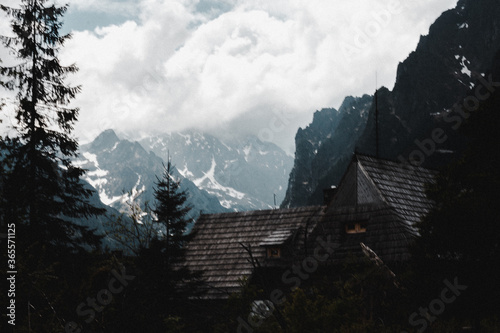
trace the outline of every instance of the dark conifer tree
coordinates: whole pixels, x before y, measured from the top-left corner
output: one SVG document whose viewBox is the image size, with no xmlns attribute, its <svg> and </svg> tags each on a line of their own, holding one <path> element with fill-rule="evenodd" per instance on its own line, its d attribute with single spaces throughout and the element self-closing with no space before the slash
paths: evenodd
<svg viewBox="0 0 500 333">
<path fill-rule="evenodd" d="M 167 258 L 173 262 L 177 262 L 177 259 L 182 259 L 181 250 L 183 246 L 190 236 L 186 235 L 186 229 L 189 222 L 187 215 L 192 208 L 186 204 L 186 193 L 179 189 L 180 182 L 174 179 L 173 172 L 173 167 L 169 160 L 167 164 L 164 168 L 164 172 L 161 179 L 157 177 L 155 192 L 156 206 L 153 211 L 156 216 L 156 222 L 160 224 L 163 232 L 162 238 L 165 244 Z"/>
<path fill-rule="evenodd" d="M 149 248 L 142 248 L 137 258 L 138 277 L 135 289 L 129 300 L 133 306 L 133 310 L 126 315 L 128 329 L 141 329 L 153 332 L 165 331 L 174 327 L 180 328 L 192 323 L 185 323 L 186 315 L 190 315 L 192 311 L 190 297 L 196 296 L 197 288 L 201 283 L 199 272 L 193 272 L 184 265 L 184 248 L 186 243 L 193 235 L 186 235 L 186 227 L 190 220 L 188 214 L 191 208 L 186 202 L 187 194 L 179 188 L 180 183 L 173 174 L 174 167 L 168 162 L 161 177 L 158 177 L 154 191 L 156 200 L 153 211 L 153 219 L 158 226 L 154 229 L 158 231 L 149 244 Z M 117 326 L 117 330 L 122 328 Z"/>
<path fill-rule="evenodd" d="M 79 180 L 85 171 L 71 163 L 77 155 L 78 143 L 71 134 L 78 115 L 78 108 L 71 107 L 70 103 L 80 90 L 79 86 L 73 87 L 65 84 L 66 76 L 77 71 L 76 65 L 64 66 L 58 60 L 58 51 L 71 36 L 59 34 L 61 19 L 68 6 L 47 5 L 47 0 L 21 0 L 20 8 L 0 7 L 11 19 L 12 35 L 0 37 L 1 42 L 13 54 L 13 59 L 0 64 L 0 79 L 3 87 L 16 92 L 15 114 L 17 135 L 3 140 L 0 158 L 1 182 L 0 225 L 16 224 L 16 269 L 18 273 L 16 283 L 16 329 L 23 331 L 63 331 L 65 325 L 74 313 L 75 299 L 81 299 L 77 289 L 84 279 L 87 267 L 85 262 L 89 257 L 87 250 L 100 244 L 100 237 L 79 222 L 89 216 L 102 214 L 103 210 L 96 208 L 88 202 L 91 193 Z"/>
<path fill-rule="evenodd" d="M 0 71 L 6 87 L 17 92 L 16 125 L 17 137 L 10 140 L 8 158 L 13 164 L 5 184 L 5 188 L 8 198 L 9 219 L 29 226 L 28 236 L 65 247 L 76 249 L 86 244 L 97 244 L 98 238 L 94 237 L 93 232 L 72 221 L 76 219 L 104 213 L 87 202 L 91 192 L 83 187 L 80 177 L 84 174 L 84 170 L 72 164 L 72 158 L 77 156 L 78 143 L 71 135 L 79 109 L 68 105 L 80 90 L 79 86 L 74 87 L 64 84 L 66 75 L 78 71 L 75 65 L 65 66 L 61 65 L 58 58 L 58 51 L 72 35 L 60 35 L 61 18 L 67 10 L 67 6 L 47 5 L 47 0 L 22 0 L 20 10 L 1 5 L 1 9 L 11 17 L 13 36 L 0 36 L 1 41 L 15 56 L 17 64 L 10 66 L 1 66 Z"/>
</svg>

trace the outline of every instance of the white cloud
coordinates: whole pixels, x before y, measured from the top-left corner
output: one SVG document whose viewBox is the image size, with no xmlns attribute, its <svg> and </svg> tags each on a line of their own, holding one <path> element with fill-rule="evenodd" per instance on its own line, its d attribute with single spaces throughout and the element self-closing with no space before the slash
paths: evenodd
<svg viewBox="0 0 500 333">
<path fill-rule="evenodd" d="M 67 62 L 76 62 L 81 71 L 70 79 L 85 88 L 74 103 L 82 108 L 76 133 L 83 139 L 90 140 L 102 130 L 109 127 L 139 135 L 153 131 L 173 131 L 195 126 L 218 134 L 253 133 L 276 142 L 293 152 L 293 138 L 299 126 L 304 126 L 311 121 L 313 111 L 325 107 L 338 107 L 345 96 L 373 93 L 375 88 L 375 72 L 378 71 L 378 84 L 393 87 L 398 64 L 416 47 L 420 34 L 426 34 L 431 23 L 445 10 L 454 6 L 456 0 L 437 1 L 433 0 L 363 0 L 341 1 L 311 0 L 192 0 L 90 1 L 72 0 L 71 4 L 82 10 L 110 11 L 123 3 L 136 11 L 134 21 L 90 31 L 75 32 L 73 40 L 63 50 L 62 59 Z"/>
</svg>

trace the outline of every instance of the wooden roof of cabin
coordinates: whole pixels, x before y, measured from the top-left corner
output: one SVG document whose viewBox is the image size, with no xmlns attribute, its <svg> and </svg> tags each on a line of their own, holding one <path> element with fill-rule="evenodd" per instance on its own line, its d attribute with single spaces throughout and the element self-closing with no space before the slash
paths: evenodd
<svg viewBox="0 0 500 333">
<path fill-rule="evenodd" d="M 380 159 L 370 156 L 357 154 L 353 157 L 353 161 L 346 172 L 339 185 L 337 192 L 329 205 L 330 209 L 347 206 L 355 206 L 360 204 L 377 203 L 384 203 L 393 208 L 403 222 L 409 226 L 411 232 L 416 233 L 415 223 L 420 221 L 428 212 L 434 203 L 425 194 L 426 184 L 434 182 L 435 171 L 420 167 L 406 166 L 401 163 Z"/>
<path fill-rule="evenodd" d="M 425 184 L 433 182 L 436 172 L 418 167 L 406 168 L 399 163 L 362 155 L 355 155 L 329 206 L 315 206 L 284 209 L 203 215 L 198 219 L 193 230 L 195 237 L 187 246 L 186 263 L 191 270 L 202 272 L 206 283 L 206 298 L 213 299 L 227 298 L 231 294 L 240 290 L 240 278 L 252 276 L 253 268 L 249 255 L 243 246 L 251 248 L 254 258 L 262 263 L 266 261 L 266 247 L 276 247 L 290 242 L 296 250 L 304 246 L 302 235 L 308 234 L 308 250 L 310 250 L 318 236 L 325 237 L 331 236 L 337 247 L 328 262 L 337 262 L 345 258 L 350 253 L 361 253 L 360 242 L 364 243 L 377 253 L 384 261 L 391 262 L 405 261 L 409 258 L 408 247 L 416 232 L 414 223 L 419 221 L 432 207 L 432 202 L 425 196 Z M 366 232 L 357 234 L 346 234 L 345 223 L 363 222 L 366 226 Z M 302 255 L 306 253 L 293 251 Z"/>
<path fill-rule="evenodd" d="M 374 182 L 378 190 L 380 191 L 385 202 L 396 211 L 397 214 L 415 231 L 414 224 L 427 214 L 433 205 L 432 200 L 428 199 L 425 192 L 427 184 L 433 183 L 437 172 L 421 167 L 406 166 L 399 162 L 390 161 L 364 155 L 357 155 L 356 157 L 360 164 L 362 169 L 368 174 L 370 179 Z"/>
<path fill-rule="evenodd" d="M 401 223 L 401 219 L 393 208 L 383 203 L 376 203 L 374 204 L 365 204 L 354 206 L 350 206 L 340 207 L 326 211 L 320 222 L 317 224 L 316 228 L 310 236 L 311 240 L 320 237 L 325 240 L 329 237 L 334 250 L 326 262 L 328 264 L 337 264 L 349 257 L 349 255 L 362 256 L 360 244 L 362 242 L 371 248 L 384 262 L 389 263 L 403 262 L 408 260 L 409 256 L 409 246 L 413 238 L 413 232 L 405 223 Z M 346 224 L 362 223 L 366 230 L 365 232 L 351 234 L 346 232 Z"/>
<path fill-rule="evenodd" d="M 433 182 L 436 172 L 425 168 L 406 166 L 400 163 L 357 154 L 353 159 L 339 185 L 337 191 L 315 231 L 311 234 L 312 238 L 322 235 L 329 235 L 337 248 L 329 259 L 329 262 L 338 262 L 346 257 L 349 253 L 361 255 L 360 242 L 364 243 L 372 249 L 383 260 L 387 262 L 402 262 L 409 259 L 409 245 L 417 233 L 415 223 L 420 221 L 431 208 L 433 203 L 425 194 L 426 185 Z M 356 233 L 346 233 L 346 224 L 361 223 L 366 227 L 366 232 Z"/>
<path fill-rule="evenodd" d="M 244 277 L 250 277 L 253 271 L 253 267 L 249 260 L 249 255 L 242 245 L 251 247 L 254 258 L 261 263 L 265 261 L 266 253 L 265 246 L 276 246 L 288 241 L 300 230 L 307 228 L 309 233 L 322 215 L 325 207 L 319 206 L 285 209 L 213 214 L 200 216 L 193 230 L 195 237 L 187 246 L 186 257 L 186 263 L 191 270 L 203 272 L 203 277 L 206 283 L 206 292 L 205 297 L 215 299 L 226 298 L 231 294 L 240 290 L 240 279 Z"/>
</svg>

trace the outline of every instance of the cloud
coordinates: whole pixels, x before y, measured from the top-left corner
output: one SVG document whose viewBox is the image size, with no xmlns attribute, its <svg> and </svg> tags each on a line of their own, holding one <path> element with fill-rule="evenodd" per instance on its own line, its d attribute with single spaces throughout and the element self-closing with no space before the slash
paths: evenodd
<svg viewBox="0 0 500 333">
<path fill-rule="evenodd" d="M 71 10 L 85 11 L 97 13 L 106 13 L 115 15 L 118 14 L 132 14 L 136 13 L 139 9 L 139 4 L 137 1 L 129 0 L 114 0 L 116 1 L 108 0 L 70 0 L 69 2 Z M 68 3 L 68 1 L 57 1 L 61 3 L 59 5 Z"/>
<path fill-rule="evenodd" d="M 66 63 L 76 62 L 80 69 L 79 73 L 71 77 L 72 82 L 83 85 L 83 91 L 74 102 L 81 110 L 77 131 L 78 137 L 87 142 L 109 126 L 137 137 L 155 132 L 175 131 L 193 127 L 224 135 L 254 134 L 277 143 L 293 153 L 293 138 L 299 126 L 306 126 L 312 119 L 312 112 L 323 107 L 339 107 L 345 96 L 373 93 L 375 89 L 375 72 L 378 71 L 378 84 L 393 87 L 397 66 L 416 47 L 420 34 L 426 34 L 431 23 L 445 10 L 454 6 L 456 1 L 374 0 L 333 1 L 317 0 L 145 0 L 134 2 L 72 0 L 71 5 L 83 11 L 110 12 L 124 4 L 127 11 L 136 10 L 131 20 L 89 31 L 76 31 L 72 41 L 66 45 L 61 56 Z"/>
</svg>

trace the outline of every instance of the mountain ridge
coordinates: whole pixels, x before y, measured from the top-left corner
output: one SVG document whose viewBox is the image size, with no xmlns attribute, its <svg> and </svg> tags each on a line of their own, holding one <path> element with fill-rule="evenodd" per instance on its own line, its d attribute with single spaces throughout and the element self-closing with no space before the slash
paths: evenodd
<svg viewBox="0 0 500 333">
<path fill-rule="evenodd" d="M 168 155 L 177 166 L 180 173 L 208 192 L 218 197 L 222 205 L 226 208 L 236 210 L 245 210 L 268 209 L 273 208 L 273 196 L 284 198 L 288 174 L 292 168 L 293 159 L 274 143 L 264 142 L 255 136 L 251 136 L 230 142 L 219 139 L 212 135 L 193 130 L 152 136 L 139 141 L 148 150 L 165 159 Z"/>
<path fill-rule="evenodd" d="M 367 94 L 360 97 L 347 96 L 339 109 L 324 109 L 315 112 L 312 123 L 304 129 L 299 128 L 295 139 L 296 143 L 296 150 L 294 166 L 289 179 L 289 185 L 285 199 L 280 207 L 288 207 L 303 206 L 318 202 L 311 202 L 309 198 L 321 184 L 337 184 L 342 175 L 343 171 L 338 171 L 331 175 L 328 174 L 329 169 L 321 166 L 336 163 L 342 163 L 343 167 L 347 167 L 356 141 L 366 126 L 368 115 L 368 110 L 371 105 L 373 97 Z"/>
<path fill-rule="evenodd" d="M 153 191 L 157 176 L 161 176 L 165 162 L 169 159 L 174 167 L 174 176 L 181 180 L 181 189 L 188 192 L 188 203 L 194 208 L 193 219 L 201 213 L 214 213 L 274 208 L 272 196 L 284 196 L 288 173 L 291 168 L 292 158 L 277 146 L 271 143 L 263 142 L 254 136 L 232 142 L 224 142 L 211 135 L 196 131 L 187 131 L 146 137 L 139 141 L 121 140 L 114 130 L 108 129 L 99 134 L 93 141 L 80 147 L 80 158 L 76 160 L 76 164 L 88 170 L 84 180 L 95 188 L 102 202 L 122 212 L 128 212 L 127 202 L 135 200 L 142 204 L 154 202 Z"/>
<path fill-rule="evenodd" d="M 119 138 L 113 130 L 105 130 L 90 143 L 80 147 L 80 157 L 74 163 L 88 170 L 83 179 L 96 189 L 101 201 L 105 204 L 121 212 L 128 212 L 128 203 L 134 201 L 142 206 L 154 203 L 154 187 L 158 177 L 162 176 L 165 162 L 152 152 L 147 152 L 137 141 L 133 142 Z M 204 191 L 199 190 L 193 183 L 183 177 L 178 171 L 174 169 L 173 176 L 180 180 L 180 189 L 187 192 L 187 203 L 193 207 L 190 217 L 194 219 L 203 211 L 210 212 L 222 212 L 227 211 L 219 203 L 217 199 Z"/>
<path fill-rule="evenodd" d="M 385 87 L 377 88 L 378 106 L 379 157 L 391 160 L 409 160 L 413 163 L 432 168 L 437 168 L 460 154 L 464 146 L 464 139 L 449 120 L 454 113 L 460 112 L 468 93 L 482 82 L 488 79 L 482 76 L 492 68 L 494 56 L 500 49 L 500 4 L 494 0 L 460 0 L 455 8 L 446 11 L 430 26 L 428 35 L 422 36 L 415 50 L 402 62 L 398 65 L 395 85 L 392 91 Z M 375 103 L 369 103 L 367 115 L 361 122 L 359 115 L 352 113 L 352 124 L 357 123 L 365 128 L 362 133 L 350 131 L 350 146 L 342 148 L 338 139 L 337 145 L 324 146 L 323 150 L 328 152 L 324 158 L 318 158 L 314 150 L 321 151 L 325 141 L 332 143 L 332 138 L 338 130 L 317 138 L 304 136 L 304 131 L 298 130 L 296 138 L 296 150 L 294 169 L 291 174 L 287 191 L 287 197 L 282 204 L 283 208 L 322 203 L 322 189 L 337 184 L 353 153 L 357 152 L 369 155 L 377 155 L 375 116 L 376 110 Z M 428 142 L 436 129 L 442 130 L 446 139 L 434 144 L 430 150 L 422 153 L 422 142 Z M 303 181 L 300 175 L 304 173 L 310 175 L 309 180 Z M 310 165 L 311 171 L 299 166 Z M 309 141 L 314 142 L 307 147 L 303 142 Z M 350 127 L 337 126 L 339 130 Z M 310 126 L 316 126 L 314 119 Z"/>
</svg>

